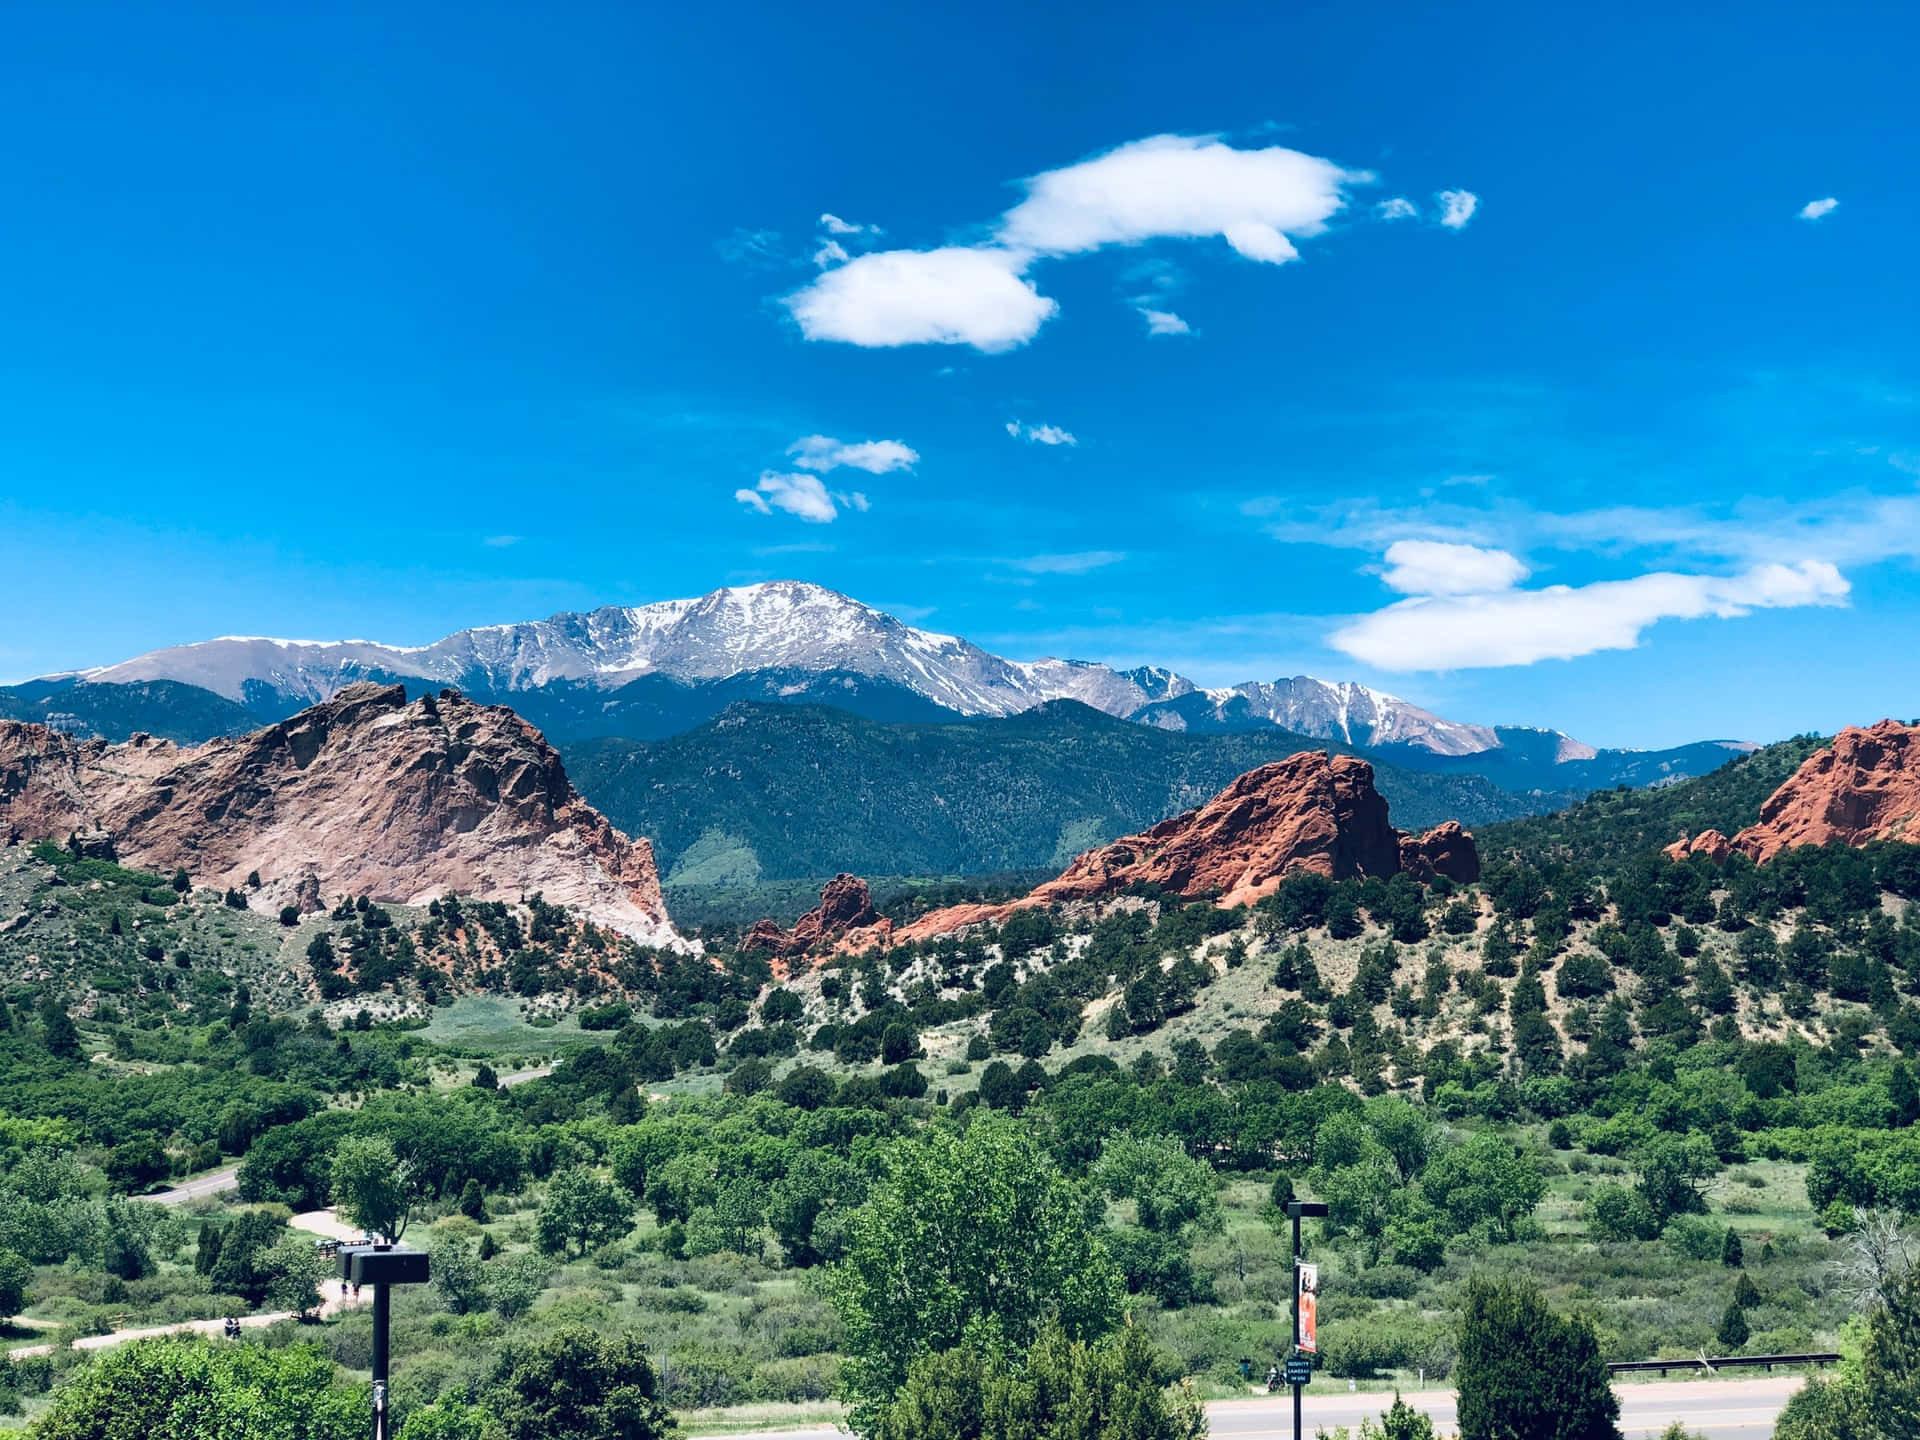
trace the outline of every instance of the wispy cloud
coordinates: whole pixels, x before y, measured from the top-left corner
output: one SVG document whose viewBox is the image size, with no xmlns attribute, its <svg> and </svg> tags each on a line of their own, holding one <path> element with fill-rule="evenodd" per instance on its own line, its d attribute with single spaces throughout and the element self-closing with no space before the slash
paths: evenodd
<svg viewBox="0 0 1920 1440">
<path fill-rule="evenodd" d="M 486 537 L 481 541 L 484 546 L 492 548 L 506 548 L 519 543 L 522 537 L 516 535 L 505 534 Z"/>
<path fill-rule="evenodd" d="M 1717 509 L 1701 506 L 1650 507 L 1622 505 L 1567 512 L 1543 511 L 1499 498 L 1473 505 L 1461 499 L 1435 499 L 1408 506 L 1358 500 L 1301 508 L 1277 500 L 1255 499 L 1242 505 L 1243 513 L 1264 520 L 1266 533 L 1285 542 L 1380 551 L 1403 539 L 1526 550 L 1545 548 L 1615 556 L 1647 551 L 1697 562 L 1749 565 L 1815 558 L 1843 566 L 1901 558 L 1920 560 L 1920 491 L 1879 494 L 1857 490 L 1804 501 L 1753 499 Z"/>
<path fill-rule="evenodd" d="M 1042 554 L 1006 561 L 1011 567 L 1029 574 L 1079 575 L 1124 561 L 1127 557 L 1126 552 L 1102 550 L 1059 554 Z"/>
<path fill-rule="evenodd" d="M 1838 207 L 1840 202 L 1836 198 L 1828 197 L 1807 202 L 1798 213 L 1798 218 L 1808 222 L 1820 220 Z"/>
<path fill-rule="evenodd" d="M 1140 307 L 1137 312 L 1146 320 L 1149 336 L 1183 336 L 1192 333 L 1188 322 L 1177 313 Z"/>
<path fill-rule="evenodd" d="M 1007 421 L 1004 428 L 1010 437 L 1048 446 L 1077 446 L 1079 439 L 1071 432 L 1051 424 L 1024 424 L 1017 420 Z"/>
<path fill-rule="evenodd" d="M 1441 207 L 1440 223 L 1443 227 L 1456 230 L 1463 229 L 1475 215 L 1479 204 L 1479 197 L 1473 192 L 1462 189 L 1439 191 L 1436 198 Z"/>
<path fill-rule="evenodd" d="M 724 261 L 754 269 L 769 269 L 784 266 L 787 262 L 780 233 L 774 230 L 738 228 L 715 244 L 715 249 Z"/>
<path fill-rule="evenodd" d="M 895 440 L 866 441 L 849 443 L 823 435 L 810 435 L 797 440 L 787 448 L 787 453 L 801 469 L 824 473 L 846 465 L 877 475 L 913 466 L 920 458 L 919 454 L 903 442 Z"/>
<path fill-rule="evenodd" d="M 1374 208 L 1375 217 L 1384 221 L 1392 221 L 1417 217 L 1418 212 L 1417 207 L 1405 197 L 1394 197 L 1377 203 Z"/>
<path fill-rule="evenodd" d="M 1025 199 L 1001 216 L 981 244 L 922 250 L 882 250 L 837 264 L 784 302 L 806 338 L 875 347 L 925 343 L 966 344 L 987 352 L 1026 344 L 1059 308 L 1027 278 L 1035 262 L 1159 239 L 1222 239 L 1236 254 L 1259 263 L 1280 264 L 1299 258 L 1295 241 L 1318 235 L 1346 204 L 1345 189 L 1372 177 L 1279 145 L 1242 151 L 1212 136 L 1159 135 L 1027 179 Z"/>
<path fill-rule="evenodd" d="M 854 236 L 879 236 L 885 232 L 878 226 L 847 221 L 831 213 L 823 213 L 818 220 L 819 227 L 828 234 L 845 237 Z"/>
</svg>

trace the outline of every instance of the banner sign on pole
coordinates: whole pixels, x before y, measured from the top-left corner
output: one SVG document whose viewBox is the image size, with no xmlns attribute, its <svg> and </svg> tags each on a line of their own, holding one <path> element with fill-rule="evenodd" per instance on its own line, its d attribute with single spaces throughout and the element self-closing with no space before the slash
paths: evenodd
<svg viewBox="0 0 1920 1440">
<path fill-rule="evenodd" d="M 1317 1265 L 1301 1263 L 1296 1265 L 1297 1309 L 1297 1331 L 1294 1342 L 1298 1349 L 1309 1354 L 1317 1353 L 1317 1304 L 1319 1289 Z"/>
</svg>

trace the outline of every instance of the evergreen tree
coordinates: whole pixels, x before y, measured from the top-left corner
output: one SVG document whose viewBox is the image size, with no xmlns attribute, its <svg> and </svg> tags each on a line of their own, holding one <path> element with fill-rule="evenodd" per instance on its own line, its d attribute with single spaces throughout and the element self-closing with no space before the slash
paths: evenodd
<svg viewBox="0 0 1920 1440">
<path fill-rule="evenodd" d="M 1744 1309 L 1750 1309 L 1758 1306 L 1764 1301 L 1761 1293 L 1749 1274 L 1743 1271 L 1737 1280 L 1733 1294 L 1734 1301 Z"/>
<path fill-rule="evenodd" d="M 1750 1336 L 1750 1328 L 1743 1308 L 1736 1300 L 1730 1302 L 1724 1313 L 1717 1332 L 1717 1342 L 1725 1353 L 1738 1352 L 1747 1342 Z"/>
<path fill-rule="evenodd" d="M 1730 1225 L 1726 1230 L 1721 1252 L 1721 1261 L 1724 1267 L 1740 1269 L 1744 1267 L 1744 1248 L 1740 1236 Z"/>
<path fill-rule="evenodd" d="M 198 1232 L 194 1266 L 195 1273 L 204 1276 L 210 1274 L 219 1258 L 222 1241 L 221 1231 L 209 1222 L 203 1221 Z"/>
<path fill-rule="evenodd" d="M 1868 1398 L 1867 1404 L 1879 1435 L 1907 1440 L 1920 1435 L 1920 1269 L 1911 1270 L 1887 1297 L 1887 1303 L 1872 1313 L 1863 1354 L 1862 1378 Z"/>
<path fill-rule="evenodd" d="M 1912 1069 L 1903 1062 L 1895 1062 L 1889 1078 L 1888 1089 L 1892 1112 L 1892 1123 L 1898 1127 L 1912 1126 L 1920 1119 L 1920 1085 L 1916 1085 Z"/>
<path fill-rule="evenodd" d="M 66 1008 L 49 996 L 41 1006 L 42 1041 L 49 1054 L 62 1059 L 81 1059 L 81 1047 L 78 1033 Z"/>
<path fill-rule="evenodd" d="M 1469 1281 L 1455 1377 L 1458 1388 L 1458 1421 L 1461 1440 L 1619 1440 L 1619 1402 L 1612 1390 L 1593 1329 L 1585 1320 L 1555 1315 L 1531 1283 L 1511 1281 L 1490 1282 L 1476 1277 Z"/>
</svg>

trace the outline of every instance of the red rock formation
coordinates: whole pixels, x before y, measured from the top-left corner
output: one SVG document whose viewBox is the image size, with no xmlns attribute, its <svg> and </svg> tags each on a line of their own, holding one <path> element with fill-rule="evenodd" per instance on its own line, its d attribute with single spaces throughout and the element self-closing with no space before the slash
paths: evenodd
<svg viewBox="0 0 1920 1440">
<path fill-rule="evenodd" d="M 1724 861 L 1732 850 L 1732 842 L 1718 830 L 1710 828 L 1689 839 L 1685 836 L 1664 848 L 1664 853 L 1678 864 L 1695 854 L 1704 854 L 1716 864 Z"/>
<path fill-rule="evenodd" d="M 758 921 L 746 937 L 745 949 L 765 949 L 784 959 L 813 952 L 856 951 L 885 947 L 893 938 L 893 922 L 873 908 L 867 882 L 844 872 L 826 884 L 819 905 L 799 918 L 791 931 L 785 931 L 769 918 Z"/>
<path fill-rule="evenodd" d="M 1386 802 L 1374 788 L 1372 766 L 1359 758 L 1307 751 L 1243 774 L 1204 806 L 1079 857 L 1062 875 L 1008 906 L 957 906 L 916 919 L 898 938 L 918 939 L 1005 917 L 1018 908 L 1100 898 L 1144 882 L 1189 897 L 1212 893 L 1223 907 L 1256 901 L 1274 892 L 1287 873 L 1307 869 L 1335 878 L 1393 874 L 1405 867 L 1425 879 L 1439 873 L 1464 883 L 1479 878 L 1479 863 L 1472 836 L 1452 821 L 1416 839 L 1390 826 Z"/>
<path fill-rule="evenodd" d="M 1428 883 L 1441 875 L 1458 883 L 1471 883 L 1479 878 L 1480 864 L 1474 839 L 1457 821 L 1449 820 L 1418 837 L 1402 836 L 1399 847 L 1399 868 Z"/>
<path fill-rule="evenodd" d="M 1813 755 L 1764 803 L 1758 822 L 1735 835 L 1731 845 L 1762 863 L 1788 847 L 1838 842 L 1858 846 L 1874 840 L 1920 841 L 1920 728 L 1886 719 L 1867 729 L 1847 727 L 1836 736 L 1832 746 Z"/>
<path fill-rule="evenodd" d="M 235 888 L 255 869 L 265 882 L 256 904 L 313 906 L 322 890 L 419 905 L 449 889 L 481 899 L 515 900 L 534 892 L 651 944 L 673 941 L 650 846 L 624 836 L 574 791 L 557 754 L 536 729 L 506 708 L 477 706 L 449 690 L 408 704 L 402 687 L 362 683 L 273 727 L 189 749 L 137 735 L 123 745 L 75 741 L 39 726 L 0 722 L 0 833 L 61 840 L 88 826 L 108 831 L 123 863 L 153 869 L 185 868 L 196 883 Z"/>
</svg>

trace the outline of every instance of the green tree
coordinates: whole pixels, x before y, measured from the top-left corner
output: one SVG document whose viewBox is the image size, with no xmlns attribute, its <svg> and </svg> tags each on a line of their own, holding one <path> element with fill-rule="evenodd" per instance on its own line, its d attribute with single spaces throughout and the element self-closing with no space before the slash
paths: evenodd
<svg viewBox="0 0 1920 1440">
<path fill-rule="evenodd" d="M 1064 1178 L 1025 1128 L 1004 1117 L 977 1113 L 964 1135 L 942 1127 L 894 1142 L 884 1153 L 885 1173 L 851 1223 L 848 1254 L 828 1272 L 825 1289 L 845 1328 L 847 1354 L 842 1374 L 858 1423 L 870 1426 L 898 1390 L 915 1359 L 969 1340 L 990 1350 L 1025 1346 L 1049 1316 L 1057 1317 L 1068 1339 L 1093 1339 L 1112 1326 L 1123 1292 L 1118 1272 L 1098 1237 L 1103 1224 L 1098 1203 L 1088 1192 Z"/>
<path fill-rule="evenodd" d="M 1645 1201 L 1638 1191 L 1618 1184 L 1602 1183 L 1594 1187 L 1587 1204 L 1587 1219 L 1597 1237 L 1604 1240 L 1618 1241 L 1655 1238 L 1659 1232 Z"/>
<path fill-rule="evenodd" d="M 110 1153 L 103 1168 L 108 1179 L 115 1189 L 129 1193 L 136 1193 L 144 1190 L 171 1173 L 171 1163 L 159 1141 L 151 1134 L 136 1134 L 116 1145 Z"/>
<path fill-rule="evenodd" d="M 1743 1309 L 1736 1300 L 1729 1303 L 1720 1321 L 1716 1338 L 1725 1353 L 1737 1353 L 1747 1342 L 1750 1337 L 1750 1327 Z"/>
<path fill-rule="evenodd" d="M 681 1132 L 658 1120 L 646 1119 L 631 1125 L 622 1126 L 616 1133 L 609 1154 L 613 1179 L 637 1200 L 645 1198 L 653 1172 L 680 1153 L 685 1143 Z M 827 1080 L 829 1095 L 833 1082 Z M 827 1079 L 822 1072 L 816 1072 L 823 1080 Z"/>
<path fill-rule="evenodd" d="M 340 1384 L 333 1361 L 319 1348 L 302 1344 L 275 1350 L 255 1345 L 233 1346 L 170 1337 L 145 1340 L 118 1347 L 75 1372 L 34 1428 L 35 1440 L 126 1440 L 130 1437 L 163 1437 L 167 1440 L 365 1440 L 369 1402 L 365 1388 Z"/>
<path fill-rule="evenodd" d="M 1502 1241 L 1514 1238 L 1519 1221 L 1530 1215 L 1546 1192 L 1546 1181 L 1535 1159 L 1494 1132 L 1480 1132 L 1464 1143 L 1441 1152 L 1420 1177 L 1421 1188 L 1428 1201 L 1446 1215 L 1455 1231 L 1464 1232 L 1484 1223 Z"/>
<path fill-rule="evenodd" d="M 331 1189 L 339 1216 L 368 1233 L 397 1241 L 405 1231 L 412 1205 L 410 1181 L 412 1167 L 401 1160 L 392 1142 L 384 1136 L 362 1135 L 345 1137 L 335 1149 L 330 1169 Z"/>
<path fill-rule="evenodd" d="M 663 1440 L 680 1433 L 663 1399 L 642 1338 L 631 1331 L 610 1339 L 584 1328 L 570 1328 L 549 1337 L 521 1352 L 508 1354 L 497 1373 L 487 1400 L 508 1440 Z"/>
<path fill-rule="evenodd" d="M 1741 1269 L 1744 1265 L 1744 1245 L 1737 1231 L 1730 1226 L 1726 1230 L 1721 1251 L 1721 1262 L 1726 1268 Z"/>
<path fill-rule="evenodd" d="M 60 1059 L 79 1060 L 82 1054 L 78 1032 L 65 1006 L 49 995 L 41 1005 L 42 1042 L 48 1053 Z"/>
<path fill-rule="evenodd" d="M 305 1314 L 320 1307 L 319 1283 L 328 1270 L 313 1239 L 304 1233 L 288 1231 L 259 1257 L 258 1265 L 266 1281 L 265 1301 L 275 1309 Z"/>
<path fill-rule="evenodd" d="M 539 1208 L 537 1223 L 538 1242 L 543 1253 L 560 1254 L 571 1243 L 582 1256 L 589 1248 L 624 1235 L 631 1225 L 631 1205 L 610 1183 L 600 1180 L 587 1168 L 578 1166 L 555 1173 Z"/>
<path fill-rule="evenodd" d="M 524 1253 L 501 1262 L 488 1277 L 487 1294 L 493 1310 L 503 1320 L 510 1323 L 530 1312 L 543 1290 L 550 1272 L 548 1264 L 539 1255 Z"/>
<path fill-rule="evenodd" d="M 29 1303 L 29 1286 L 32 1280 L 32 1267 L 23 1257 L 10 1250 L 0 1249 L 0 1322 L 5 1322 L 25 1309 Z"/>
<path fill-rule="evenodd" d="M 1592 1327 L 1583 1320 L 1555 1315 L 1531 1284 L 1512 1281 L 1489 1282 L 1477 1277 L 1469 1280 L 1455 1372 L 1460 1440 L 1619 1440 L 1619 1402 L 1611 1387 Z"/>
<path fill-rule="evenodd" d="M 1163 1134 L 1140 1139 L 1125 1134 L 1108 1139 L 1093 1172 L 1094 1182 L 1112 1198 L 1134 1200 L 1142 1228 L 1165 1234 L 1214 1233 L 1222 1224 L 1214 1171 L 1206 1163 L 1192 1159 L 1177 1139 Z"/>
<path fill-rule="evenodd" d="M 1885 1303 L 1872 1311 L 1862 1358 L 1862 1379 L 1867 1395 L 1867 1409 L 1879 1433 L 1893 1440 L 1912 1440 L 1920 1435 L 1920 1269 L 1914 1269 L 1890 1289 Z"/>
<path fill-rule="evenodd" d="M 456 1397 L 448 1396 L 409 1412 L 397 1433 L 396 1440 L 487 1440 L 498 1434 L 498 1423 L 484 1407 L 466 1404 Z"/>
<path fill-rule="evenodd" d="M 473 1243 L 464 1236 L 456 1233 L 435 1236 L 432 1244 L 430 1265 L 432 1282 L 447 1310 L 458 1315 L 484 1310 L 488 1302 L 486 1269 L 477 1256 Z"/>
<path fill-rule="evenodd" d="M 1719 1170 L 1719 1162 L 1708 1137 L 1697 1132 L 1684 1134 L 1658 1133 L 1638 1148 L 1633 1158 L 1641 1177 L 1637 1188 L 1659 1232 L 1676 1215 L 1706 1213 L 1704 1186 Z"/>
<path fill-rule="evenodd" d="M 809 1266 L 839 1258 L 844 1251 L 847 1217 L 866 1196 L 867 1182 L 863 1171 L 830 1151 L 810 1149 L 799 1152 L 783 1177 L 771 1187 L 765 1217 L 792 1266 Z"/>
<path fill-rule="evenodd" d="M 265 1258 L 286 1232 L 284 1221 L 270 1210 L 245 1211 L 235 1218 L 223 1234 L 217 1256 L 211 1264 L 208 1277 L 211 1289 L 216 1292 L 237 1295 L 256 1306 L 264 1301 L 275 1280 L 275 1273 Z"/>
<path fill-rule="evenodd" d="M 1072 1341 L 1057 1323 L 1048 1323 L 1024 1357 L 967 1345 L 916 1359 L 895 1399 L 877 1415 L 868 1433 L 876 1440 L 1201 1440 L 1207 1432 L 1204 1410 L 1191 1389 L 1164 1390 L 1158 1377 L 1163 1363 L 1138 1326 L 1092 1342 Z"/>
</svg>

